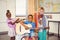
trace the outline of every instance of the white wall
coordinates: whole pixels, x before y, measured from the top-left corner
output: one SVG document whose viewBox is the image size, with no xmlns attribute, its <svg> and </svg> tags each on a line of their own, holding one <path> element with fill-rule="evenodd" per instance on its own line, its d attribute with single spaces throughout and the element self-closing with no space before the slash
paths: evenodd
<svg viewBox="0 0 60 40">
<path fill-rule="evenodd" d="M 16 14 L 15 8 L 16 4 L 15 6 L 15 0 L 0 0 L 0 17 L 1 19 L 0 20 L 3 20 L 1 21 L 0 22 L 0 32 L 8 31 L 8 27 L 6 22 L 6 18 L 5 13 L 6 15 L 6 10 L 10 10 L 12 14 L 12 18 L 15 18 L 15 12 Z"/>
<path fill-rule="evenodd" d="M 54 22 L 50 22 L 49 26 L 50 24 L 50 32 L 54 33 L 58 33 L 58 23 Z M 54 14 L 53 16 L 53 20 L 60 21 L 60 14 Z M 59 28 L 60 28 L 60 27 L 59 26 Z M 60 31 L 59 32 L 60 34 Z"/>
<path fill-rule="evenodd" d="M 49 23 L 50 29 L 49 32 L 52 32 L 52 33 L 58 33 L 58 23 L 55 22 L 51 22 Z M 52 15 L 52 19 L 51 19 L 52 21 L 60 21 L 60 14 L 46 14 L 46 15 Z M 59 33 L 60 33 L 60 30 L 59 30 Z M 50 19 L 49 19 L 50 20 Z M 59 27 L 60 28 L 60 27 Z"/>
</svg>

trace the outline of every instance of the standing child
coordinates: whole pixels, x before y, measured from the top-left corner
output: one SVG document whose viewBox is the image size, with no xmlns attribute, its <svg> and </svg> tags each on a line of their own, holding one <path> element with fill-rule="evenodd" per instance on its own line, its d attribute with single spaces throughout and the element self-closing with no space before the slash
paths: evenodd
<svg viewBox="0 0 60 40">
<path fill-rule="evenodd" d="M 16 35 L 15 30 L 16 24 L 14 23 L 17 23 L 19 19 L 15 20 L 12 18 L 11 19 L 11 14 L 9 10 L 8 9 L 6 15 L 7 19 L 7 23 L 9 27 L 8 35 L 10 38 L 10 40 L 15 40 L 15 33 Z"/>
<path fill-rule="evenodd" d="M 39 39 L 40 40 L 46 40 L 46 38 L 47 34 L 46 29 L 50 29 L 49 28 L 47 25 L 47 20 L 45 16 L 44 15 L 44 8 L 42 6 L 39 11 L 40 16 L 39 14 L 40 18 L 38 18 L 38 19 L 40 23 L 40 27 L 42 27 L 42 29 L 39 29 L 38 35 Z"/>
</svg>

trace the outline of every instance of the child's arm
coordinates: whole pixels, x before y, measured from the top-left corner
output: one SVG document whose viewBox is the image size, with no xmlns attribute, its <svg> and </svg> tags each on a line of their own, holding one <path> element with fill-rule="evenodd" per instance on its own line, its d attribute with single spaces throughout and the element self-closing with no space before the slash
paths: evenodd
<svg viewBox="0 0 60 40">
<path fill-rule="evenodd" d="M 46 25 L 44 29 L 50 29 L 50 27 L 48 27 L 48 21 L 46 16 L 45 15 Z"/>
<path fill-rule="evenodd" d="M 29 29 L 29 27 L 25 25 L 23 19 L 22 21 L 21 19 L 20 24 L 24 26 L 23 27 L 27 30 Z"/>
<path fill-rule="evenodd" d="M 45 27 L 44 29 L 51 29 L 49 27 Z"/>
<path fill-rule="evenodd" d="M 18 23 L 16 22 L 20 19 L 18 19 L 17 20 L 13 22 L 11 21 L 7 23 L 14 25 L 16 23 Z"/>
<path fill-rule="evenodd" d="M 37 28 L 39 27 L 35 28 L 35 32 L 38 33 L 39 32 L 39 28 Z"/>
</svg>

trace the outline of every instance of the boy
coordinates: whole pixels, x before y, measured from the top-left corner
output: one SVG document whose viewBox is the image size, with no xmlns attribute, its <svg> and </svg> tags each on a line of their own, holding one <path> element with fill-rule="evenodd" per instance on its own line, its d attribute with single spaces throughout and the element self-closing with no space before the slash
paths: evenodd
<svg viewBox="0 0 60 40">
<path fill-rule="evenodd" d="M 7 23 L 9 27 L 8 35 L 10 38 L 10 40 L 15 40 L 15 33 L 16 35 L 15 31 L 15 27 L 16 27 L 15 23 L 17 23 L 19 19 L 16 20 L 11 18 L 11 14 L 9 10 L 8 9 L 6 15 L 7 19 Z"/>
<path fill-rule="evenodd" d="M 35 23 L 33 21 L 33 16 L 32 15 L 28 15 L 28 20 L 24 22 L 22 21 L 19 23 L 22 24 L 25 28 L 27 30 L 30 28 L 25 25 L 23 24 L 31 24 L 32 26 L 32 28 L 35 28 Z M 29 39 L 29 35 L 31 36 L 32 40 L 35 40 L 34 36 L 35 36 L 34 30 L 35 29 L 30 29 L 30 34 L 27 34 L 26 33 L 26 37 L 25 40 L 29 40 L 28 37 Z"/>
</svg>

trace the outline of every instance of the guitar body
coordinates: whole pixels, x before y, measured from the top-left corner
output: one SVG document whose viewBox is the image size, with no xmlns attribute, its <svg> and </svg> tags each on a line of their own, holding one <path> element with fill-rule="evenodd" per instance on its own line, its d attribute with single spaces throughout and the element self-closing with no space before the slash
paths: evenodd
<svg viewBox="0 0 60 40">
<path fill-rule="evenodd" d="M 21 35 L 25 33 L 30 33 L 30 29 L 27 30 L 23 27 L 25 26 L 22 26 L 19 22 L 16 26 L 16 33 Z M 30 24 L 25 24 L 26 26 L 31 27 L 33 26 Z"/>
</svg>

